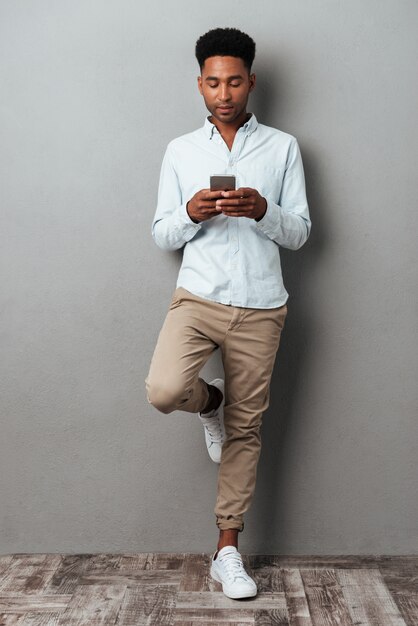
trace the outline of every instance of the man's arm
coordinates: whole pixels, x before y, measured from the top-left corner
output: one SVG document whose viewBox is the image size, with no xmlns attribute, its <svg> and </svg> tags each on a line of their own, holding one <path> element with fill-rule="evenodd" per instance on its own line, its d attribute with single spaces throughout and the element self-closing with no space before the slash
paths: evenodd
<svg viewBox="0 0 418 626">
<path fill-rule="evenodd" d="M 166 150 L 163 160 L 161 168 L 158 192 L 158 199 L 157 208 L 152 222 L 151 233 L 156 244 L 161 248 L 167 250 L 174 250 L 182 248 L 198 231 L 202 227 L 201 223 L 194 222 L 190 217 L 187 211 L 186 202 L 183 202 L 181 191 L 177 175 L 174 168 L 172 158 L 172 150 L 169 144 Z"/>
<path fill-rule="evenodd" d="M 259 220 L 255 220 L 256 226 L 271 239 L 284 248 L 296 250 L 303 246 L 309 236 L 311 229 L 311 223 L 306 195 L 304 172 L 300 150 L 296 139 L 294 138 L 289 149 L 280 197 L 277 204 L 267 199 L 266 213 Z"/>
</svg>

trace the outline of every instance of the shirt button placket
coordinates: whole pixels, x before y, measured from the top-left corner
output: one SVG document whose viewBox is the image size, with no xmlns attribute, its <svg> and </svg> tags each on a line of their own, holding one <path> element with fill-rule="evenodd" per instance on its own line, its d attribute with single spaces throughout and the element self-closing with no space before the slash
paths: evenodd
<svg viewBox="0 0 418 626">
<path fill-rule="evenodd" d="M 231 300 L 235 302 L 240 301 L 241 282 L 238 265 L 239 260 L 238 256 L 239 246 L 239 222 L 238 217 L 230 217 L 228 221 L 228 227 L 230 258 L 231 280 Z M 232 149 L 228 156 L 228 174 L 236 176 L 236 165 L 240 151 L 242 147 L 242 134 L 239 129 L 235 137 Z M 236 181 L 237 187 L 238 188 L 238 181 Z"/>
</svg>

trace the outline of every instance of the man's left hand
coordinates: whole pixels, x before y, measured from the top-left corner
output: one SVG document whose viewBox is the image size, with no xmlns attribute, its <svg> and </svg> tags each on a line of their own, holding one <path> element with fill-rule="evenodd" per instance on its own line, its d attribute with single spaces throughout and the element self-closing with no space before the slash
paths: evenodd
<svg viewBox="0 0 418 626">
<path fill-rule="evenodd" d="M 240 189 L 220 192 L 223 198 L 216 200 L 216 208 L 225 215 L 233 217 L 237 217 L 242 216 L 254 219 L 258 221 L 263 217 L 267 209 L 267 202 L 265 198 L 261 196 L 257 190 L 252 188 L 238 188 Z"/>
</svg>

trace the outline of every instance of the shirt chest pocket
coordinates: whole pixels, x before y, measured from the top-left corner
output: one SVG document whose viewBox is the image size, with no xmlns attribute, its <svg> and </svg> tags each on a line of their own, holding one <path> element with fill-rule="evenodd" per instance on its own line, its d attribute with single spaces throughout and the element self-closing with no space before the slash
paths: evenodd
<svg viewBox="0 0 418 626">
<path fill-rule="evenodd" d="M 256 189 L 261 195 L 278 204 L 282 185 L 283 170 L 279 168 L 268 165 L 260 165 L 252 162 L 251 164 L 237 167 L 237 187 L 248 187 Z"/>
</svg>

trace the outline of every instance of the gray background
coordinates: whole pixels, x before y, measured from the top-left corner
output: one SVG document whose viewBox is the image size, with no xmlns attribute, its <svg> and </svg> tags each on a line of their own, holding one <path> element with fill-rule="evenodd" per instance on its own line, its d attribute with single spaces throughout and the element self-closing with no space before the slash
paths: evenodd
<svg viewBox="0 0 418 626">
<path fill-rule="evenodd" d="M 147 403 L 144 380 L 180 267 L 181 253 L 161 251 L 150 238 L 161 161 L 168 140 L 201 126 L 207 113 L 196 85 L 195 41 L 199 35 L 216 26 L 237 26 L 253 36 L 258 46 L 254 68 L 258 83 L 249 105 L 260 121 L 296 135 L 303 156 L 313 228 L 309 242 L 299 251 L 283 250 L 285 284 L 290 293 L 288 319 L 273 374 L 270 409 L 264 414 L 256 494 L 239 538 L 241 552 L 300 554 L 375 553 L 398 554 L 415 552 L 418 541 L 417 452 L 417 203 L 416 198 L 417 128 L 416 66 L 418 2 L 396 0 L 312 1 L 213 1 L 206 5 L 192 1 L 143 2 L 12 0 L 0 3 L 1 165 L 1 358 L 0 549 L 3 553 L 26 552 L 210 551 L 216 546 L 215 504 L 217 469 L 207 455 L 201 426 L 193 415 L 181 412 L 163 416 Z M 218 353 L 201 371 L 209 379 L 223 373 Z"/>
</svg>

